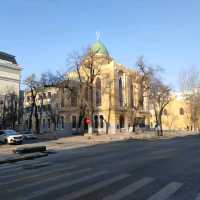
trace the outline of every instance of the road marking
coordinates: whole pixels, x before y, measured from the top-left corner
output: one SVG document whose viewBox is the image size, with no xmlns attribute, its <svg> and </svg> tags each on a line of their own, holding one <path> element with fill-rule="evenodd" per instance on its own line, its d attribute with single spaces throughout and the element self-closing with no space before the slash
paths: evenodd
<svg viewBox="0 0 200 200">
<path fill-rule="evenodd" d="M 44 189 L 35 191 L 31 193 L 25 197 L 19 198 L 19 200 L 30 200 L 34 198 L 39 198 L 41 196 L 53 191 L 55 191 L 59 189 L 65 188 L 73 185 L 76 184 L 89 180 L 108 173 L 107 171 L 100 171 L 102 172 L 98 172 L 91 175 L 84 176 L 80 178 L 76 179 L 73 179 L 68 182 L 62 182 L 62 183 L 47 187 L 46 189 L 44 186 Z"/>
<path fill-rule="evenodd" d="M 175 182 L 173 182 L 169 184 L 163 188 L 159 191 L 149 198 L 147 199 L 150 200 L 165 200 L 167 199 L 177 191 L 183 184 L 181 183 Z"/>
<path fill-rule="evenodd" d="M 48 181 L 54 181 L 59 179 L 60 178 L 67 177 L 73 175 L 75 175 L 81 173 L 87 172 L 91 170 L 91 168 L 85 168 L 87 169 L 82 169 L 78 171 L 65 173 L 66 174 L 62 174 L 50 177 L 47 178 L 42 180 L 38 180 L 34 182 L 28 183 L 15 188 L 11 188 L 6 190 L 9 192 L 13 192 L 21 190 L 25 190 L 26 188 L 33 187 L 38 184 L 50 182 Z"/>
<path fill-rule="evenodd" d="M 94 192 L 96 190 L 100 189 L 109 185 L 117 181 L 121 180 L 130 176 L 129 174 L 120 174 L 122 175 L 118 175 L 110 179 L 102 181 L 93 185 L 91 185 L 85 188 L 78 191 L 73 192 L 69 194 L 67 194 L 67 195 L 60 198 L 58 199 L 61 200 L 67 200 L 65 199 L 70 200 L 75 199 L 84 195 Z"/>
<path fill-rule="evenodd" d="M 194 199 L 196 200 L 200 200 L 200 193 L 198 193 L 196 198 Z"/>
<path fill-rule="evenodd" d="M 49 162 L 39 161 L 35 161 L 31 160 L 33 161 L 31 162 L 27 160 L 25 161 L 23 161 L 23 163 L 14 164 L 14 163 L 9 165 L 8 167 L 6 166 L 4 166 L 0 167 L 0 174 L 1 176 L 5 176 L 4 175 L 3 173 L 8 172 L 18 171 L 22 169 L 24 168 L 22 167 L 26 167 L 32 165 L 42 164 L 46 163 L 44 164 L 48 163 L 49 165 Z M 1 174 L 2 172 L 2 175 Z"/>
<path fill-rule="evenodd" d="M 120 190 L 114 194 L 103 198 L 103 200 L 120 200 L 131 194 L 136 191 L 145 186 L 155 180 L 154 179 L 154 178 L 149 177 L 145 177 L 141 179 L 140 180 L 129 185 Z"/>
<path fill-rule="evenodd" d="M 42 178 L 42 176 L 51 175 L 53 173 L 60 172 L 71 169 L 74 169 L 74 167 L 70 166 L 62 168 L 59 169 L 57 168 L 53 168 L 53 170 L 43 171 L 44 172 L 37 171 L 40 173 L 38 174 L 27 176 L 25 176 L 13 179 L 10 181 L 3 181 L 1 184 L 0 182 L 0 187 L 3 187 L 7 185 L 17 183 L 17 182 L 26 180 L 35 178 L 40 177 Z"/>
</svg>

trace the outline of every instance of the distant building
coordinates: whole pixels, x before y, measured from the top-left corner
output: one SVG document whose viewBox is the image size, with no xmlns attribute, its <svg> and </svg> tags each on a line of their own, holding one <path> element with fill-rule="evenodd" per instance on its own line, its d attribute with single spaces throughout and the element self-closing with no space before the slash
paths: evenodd
<svg viewBox="0 0 200 200">
<path fill-rule="evenodd" d="M 183 93 L 172 93 L 171 96 L 172 100 L 170 102 L 165 108 L 163 111 L 162 122 L 163 130 L 177 130 L 186 131 L 193 130 L 193 124 L 191 123 L 190 116 L 190 112 L 188 106 L 187 101 L 186 101 Z M 155 127 L 156 121 L 154 111 L 152 108 L 151 112 L 152 116 L 150 122 L 150 124 L 152 128 Z"/>
</svg>

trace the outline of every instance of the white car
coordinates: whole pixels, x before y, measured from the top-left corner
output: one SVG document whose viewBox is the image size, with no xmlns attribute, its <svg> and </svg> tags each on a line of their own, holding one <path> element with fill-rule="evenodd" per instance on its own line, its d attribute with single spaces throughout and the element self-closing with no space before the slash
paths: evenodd
<svg viewBox="0 0 200 200">
<path fill-rule="evenodd" d="M 23 136 L 19 134 L 18 134 L 13 130 L 0 130 L 0 141 L 4 143 L 13 144 L 21 144 L 23 141 Z"/>
</svg>

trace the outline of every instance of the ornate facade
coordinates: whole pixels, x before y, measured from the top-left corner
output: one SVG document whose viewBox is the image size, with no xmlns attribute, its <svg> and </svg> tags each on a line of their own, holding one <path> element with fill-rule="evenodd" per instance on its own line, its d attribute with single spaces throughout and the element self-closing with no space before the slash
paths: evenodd
<svg viewBox="0 0 200 200">
<path fill-rule="evenodd" d="M 143 106 L 138 109 L 139 94 L 138 89 L 139 91 L 138 81 L 139 75 L 133 70 L 129 69 L 123 65 L 118 63 L 110 56 L 108 51 L 102 42 L 97 41 L 93 44 L 92 44 L 89 50 L 93 53 L 95 61 L 95 65 L 97 65 L 100 72 L 94 78 L 92 85 L 93 91 L 92 96 L 92 103 L 91 100 L 90 91 L 88 94 L 88 87 L 84 86 L 81 92 L 79 87 L 70 95 L 67 89 L 57 91 L 58 98 L 54 99 L 54 102 L 51 101 L 51 105 L 56 104 L 57 130 L 66 132 L 66 134 L 70 134 L 82 131 L 88 131 L 88 124 L 86 123 L 86 119 L 92 121 L 93 132 L 103 133 L 107 132 L 114 133 L 121 131 L 131 131 L 134 125 L 149 126 L 150 121 L 149 117 L 150 117 L 149 111 L 148 98 L 144 97 Z M 86 102 L 86 106 L 84 118 L 79 125 L 82 101 Z M 74 87 L 77 88 L 76 79 L 78 74 L 74 71 L 69 74 L 72 78 L 72 82 L 74 82 Z M 81 68 L 80 70 L 82 79 L 87 80 L 87 74 L 86 70 Z M 93 108 L 92 118 L 89 112 L 91 107 Z M 51 118 L 45 118 L 44 121 L 49 122 Z M 42 128 L 48 126 L 44 125 L 41 125 Z M 86 58 L 84 62 L 87 62 L 87 56 Z M 90 68 L 86 69 L 90 71 Z"/>
</svg>

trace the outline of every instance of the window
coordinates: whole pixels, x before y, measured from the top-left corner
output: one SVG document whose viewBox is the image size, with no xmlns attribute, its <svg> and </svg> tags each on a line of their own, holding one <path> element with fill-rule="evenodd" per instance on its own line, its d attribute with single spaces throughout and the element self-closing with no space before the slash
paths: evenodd
<svg viewBox="0 0 200 200">
<path fill-rule="evenodd" d="M 59 125 L 60 119 L 58 115 L 56 123 L 56 127 L 59 128 Z"/>
<path fill-rule="evenodd" d="M 51 121 L 52 120 L 48 119 L 48 129 L 50 129 L 51 125 Z"/>
<path fill-rule="evenodd" d="M 134 105 L 133 92 L 133 84 L 131 82 L 131 78 L 130 80 L 130 106 L 132 109 Z"/>
<path fill-rule="evenodd" d="M 96 79 L 96 106 L 101 106 L 101 81 L 99 77 Z"/>
<path fill-rule="evenodd" d="M 88 87 L 85 87 L 85 100 L 88 101 Z"/>
<path fill-rule="evenodd" d="M 64 97 L 61 97 L 61 106 L 63 109 L 64 105 Z"/>
<path fill-rule="evenodd" d="M 75 129 L 76 127 L 76 116 L 72 116 L 72 128 Z"/>
<path fill-rule="evenodd" d="M 31 98 L 30 96 L 27 96 L 27 102 L 30 102 Z"/>
<path fill-rule="evenodd" d="M 120 128 L 124 128 L 124 116 L 122 115 L 121 114 L 119 120 L 120 124 Z"/>
<path fill-rule="evenodd" d="M 102 115 L 100 115 L 100 128 L 103 128 L 104 126 L 104 122 L 103 121 L 104 119 Z"/>
<path fill-rule="evenodd" d="M 168 113 L 166 109 L 164 109 L 163 113 L 166 117 L 168 114 Z"/>
<path fill-rule="evenodd" d="M 43 129 L 45 129 L 45 119 L 43 119 Z"/>
<path fill-rule="evenodd" d="M 39 95 L 38 99 L 41 100 L 42 100 L 42 95 Z"/>
<path fill-rule="evenodd" d="M 98 116 L 96 114 L 94 117 L 94 127 L 97 128 L 98 128 Z"/>
<path fill-rule="evenodd" d="M 77 92 L 76 88 L 73 88 L 71 94 L 71 106 L 73 106 L 73 107 L 77 106 Z"/>
<path fill-rule="evenodd" d="M 51 98 L 51 92 L 48 92 L 48 98 Z"/>
<path fill-rule="evenodd" d="M 61 128 L 64 129 L 64 118 L 65 117 L 61 116 Z"/>
<path fill-rule="evenodd" d="M 64 100 L 64 88 L 61 88 L 60 91 L 60 98 L 61 106 L 60 104 L 61 108 L 63 108 L 65 103 Z"/>
<path fill-rule="evenodd" d="M 180 115 L 184 115 L 184 110 L 185 109 L 181 108 L 179 110 Z"/>
<path fill-rule="evenodd" d="M 122 79 L 120 76 L 119 81 L 119 102 L 121 107 L 123 104 L 123 90 L 122 92 L 123 88 L 122 83 Z"/>
</svg>

